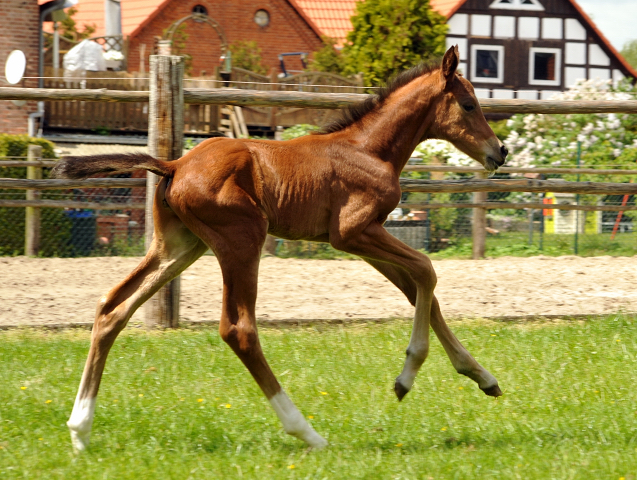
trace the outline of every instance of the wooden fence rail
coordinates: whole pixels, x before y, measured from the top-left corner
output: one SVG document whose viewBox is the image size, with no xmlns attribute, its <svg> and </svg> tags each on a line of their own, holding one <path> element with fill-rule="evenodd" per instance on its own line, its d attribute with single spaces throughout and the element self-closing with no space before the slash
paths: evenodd
<svg viewBox="0 0 637 480">
<path fill-rule="evenodd" d="M 438 193 L 494 192 L 570 193 L 592 195 L 637 195 L 637 184 L 625 183 L 585 182 L 570 182 L 558 180 L 500 179 L 432 180 L 408 179 L 400 178 L 400 185 L 403 192 Z M 121 187 L 125 188 L 144 187 L 146 179 L 96 178 L 80 180 L 54 179 L 46 180 L 0 179 L 0 188 L 9 189 L 44 190 L 87 188 L 106 188 Z"/>
<path fill-rule="evenodd" d="M 449 208 L 469 208 L 492 209 L 522 209 L 541 210 L 545 209 L 560 210 L 589 211 L 612 211 L 616 212 L 637 210 L 637 205 L 585 205 L 563 204 L 549 204 L 529 202 L 519 203 L 513 203 L 497 201 L 489 201 L 491 202 L 453 203 L 430 203 L 424 204 L 406 203 L 402 203 L 397 206 L 400 208 L 423 210 Z"/>
<path fill-rule="evenodd" d="M 183 98 L 185 104 L 213 104 L 239 106 L 267 106 L 336 109 L 353 105 L 367 98 L 367 94 L 345 93 L 321 93 L 286 91 L 266 91 L 222 88 L 218 89 L 184 88 Z M 481 99 L 480 103 L 484 113 L 524 113 L 547 114 L 600 113 L 637 113 L 637 100 L 615 101 L 581 100 L 573 101 Z M 98 89 L 42 89 L 9 87 L 0 87 L 0 100 L 33 100 L 62 101 L 75 100 L 113 102 L 149 102 L 149 91 L 133 91 Z"/>
</svg>

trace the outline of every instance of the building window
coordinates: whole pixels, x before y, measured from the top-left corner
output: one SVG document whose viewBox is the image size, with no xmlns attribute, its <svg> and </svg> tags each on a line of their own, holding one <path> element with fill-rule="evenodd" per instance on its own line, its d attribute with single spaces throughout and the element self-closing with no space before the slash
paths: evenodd
<svg viewBox="0 0 637 480">
<path fill-rule="evenodd" d="M 206 16 L 208 15 L 208 12 L 206 7 L 202 5 L 195 5 L 192 9 L 192 13 L 194 14 L 198 14 Z"/>
<path fill-rule="evenodd" d="M 549 48 L 530 48 L 529 71 L 529 84 L 534 85 L 548 85 L 557 86 L 561 85 L 561 49 Z"/>
<path fill-rule="evenodd" d="M 489 8 L 496 9 L 521 10 L 542 11 L 543 12 L 544 8 L 538 0 L 496 0 L 490 4 Z"/>
<path fill-rule="evenodd" d="M 471 45 L 471 81 L 481 83 L 503 83 L 504 55 L 504 47 L 496 45 Z"/>
<path fill-rule="evenodd" d="M 266 10 L 260 9 L 261 10 L 257 10 L 254 16 L 254 21 L 257 25 L 261 27 L 265 27 L 269 25 L 270 20 L 270 16 L 268 12 Z"/>
</svg>

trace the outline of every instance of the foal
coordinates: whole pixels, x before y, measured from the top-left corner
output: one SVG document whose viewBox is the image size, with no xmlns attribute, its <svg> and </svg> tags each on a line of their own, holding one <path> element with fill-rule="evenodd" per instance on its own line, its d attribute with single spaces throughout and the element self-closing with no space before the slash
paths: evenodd
<svg viewBox="0 0 637 480">
<path fill-rule="evenodd" d="M 154 240 L 142 263 L 123 281 L 99 300 L 88 357 L 69 423 L 74 449 L 83 451 L 88 445 L 99 385 L 109 350 L 135 310 L 211 247 L 220 263 L 224 285 L 220 334 L 246 366 L 270 402 L 286 432 L 319 449 L 328 443 L 310 426 L 280 386 L 262 352 L 257 331 L 255 311 L 258 268 L 262 246 L 268 233 L 282 238 L 329 242 L 334 248 L 360 256 L 395 284 L 415 307 L 414 325 L 402 372 L 396 379 L 394 389 L 399 401 L 410 391 L 416 375 L 428 354 L 430 325 L 437 335 L 456 370 L 474 380 L 488 396 L 502 395 L 495 378 L 478 364 L 447 327 L 433 293 L 437 278 L 429 258 L 389 235 L 382 225 L 401 198 L 399 175 L 417 144 L 430 137 L 448 140 L 492 171 L 504 163 L 507 152 L 486 122 L 470 82 L 456 73 L 459 60 L 457 46 L 447 50 L 441 64 L 424 64 L 401 74 L 376 96 L 348 110 L 343 118 L 320 133 L 285 142 L 219 138 L 209 139 L 175 162 L 164 162 L 144 154 L 65 157 L 54 169 L 55 176 L 66 178 L 84 178 L 97 173 L 146 169 L 161 176 L 154 200 Z"/>
</svg>

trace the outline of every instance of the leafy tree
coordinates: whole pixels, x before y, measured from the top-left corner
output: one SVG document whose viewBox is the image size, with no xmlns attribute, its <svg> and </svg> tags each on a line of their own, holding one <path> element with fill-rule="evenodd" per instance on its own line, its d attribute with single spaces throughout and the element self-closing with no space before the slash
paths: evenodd
<svg viewBox="0 0 637 480">
<path fill-rule="evenodd" d="M 345 67 L 344 62 L 344 58 L 336 47 L 336 40 L 329 37 L 322 37 L 324 47 L 314 53 L 308 68 L 311 71 L 325 72 L 338 74 L 342 74 Z"/>
<path fill-rule="evenodd" d="M 637 39 L 625 43 L 621 51 L 622 55 L 631 66 L 637 68 Z"/>
<path fill-rule="evenodd" d="M 79 42 L 92 36 L 96 30 L 96 24 L 89 25 L 85 24 L 80 32 L 78 28 L 77 23 L 73 18 L 77 11 L 76 7 L 71 7 L 66 12 L 66 18 L 60 22 L 59 31 L 60 36 L 68 39 L 74 42 Z"/>
<path fill-rule="evenodd" d="M 229 49 L 232 55 L 232 65 L 236 67 L 245 69 L 263 75 L 267 74 L 268 70 L 262 63 L 261 51 L 256 41 L 238 41 L 230 45 Z"/>
<path fill-rule="evenodd" d="M 351 18 L 353 29 L 347 36 L 347 42 L 342 51 L 344 65 L 343 72 L 348 75 L 362 73 L 366 85 L 371 86 L 381 85 L 391 76 L 430 58 L 443 55 L 445 51 L 446 18 L 432 9 L 428 0 L 367 0 L 357 3 L 356 14 Z"/>
</svg>

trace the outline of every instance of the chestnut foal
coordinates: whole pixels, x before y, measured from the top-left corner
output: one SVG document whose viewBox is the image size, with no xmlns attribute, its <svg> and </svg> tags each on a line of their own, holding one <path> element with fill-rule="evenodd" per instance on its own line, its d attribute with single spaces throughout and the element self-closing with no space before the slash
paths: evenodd
<svg viewBox="0 0 637 480">
<path fill-rule="evenodd" d="M 334 248 L 360 256 L 395 284 L 415 307 L 414 325 L 402 372 L 393 386 L 400 401 L 411 388 L 416 375 L 428 354 L 430 325 L 437 335 L 456 370 L 474 380 L 488 396 L 502 395 L 495 378 L 479 365 L 447 327 L 435 297 L 436 275 L 428 257 L 400 242 L 383 228 L 383 222 L 400 201 L 399 175 L 417 144 L 428 138 L 446 139 L 492 171 L 504 163 L 507 152 L 486 122 L 470 82 L 455 72 L 459 62 L 457 46 L 447 50 L 441 64 L 423 64 L 399 75 L 380 94 L 345 112 L 343 118 L 320 133 L 285 142 L 218 138 L 209 139 L 175 162 L 164 162 L 143 154 L 66 157 L 53 169 L 56 176 L 66 178 L 84 178 L 97 173 L 146 169 L 161 176 L 154 200 L 154 240 L 143 262 L 123 281 L 99 300 L 88 357 L 69 423 L 74 449 L 83 451 L 88 445 L 99 385 L 109 350 L 135 310 L 160 288 L 199 258 L 210 247 L 214 252 L 221 267 L 224 287 L 220 334 L 246 366 L 270 402 L 287 432 L 315 448 L 326 447 L 327 441 L 312 428 L 279 385 L 262 352 L 257 331 L 255 308 L 258 270 L 262 246 L 268 233 L 282 238 L 329 242 Z"/>
</svg>

